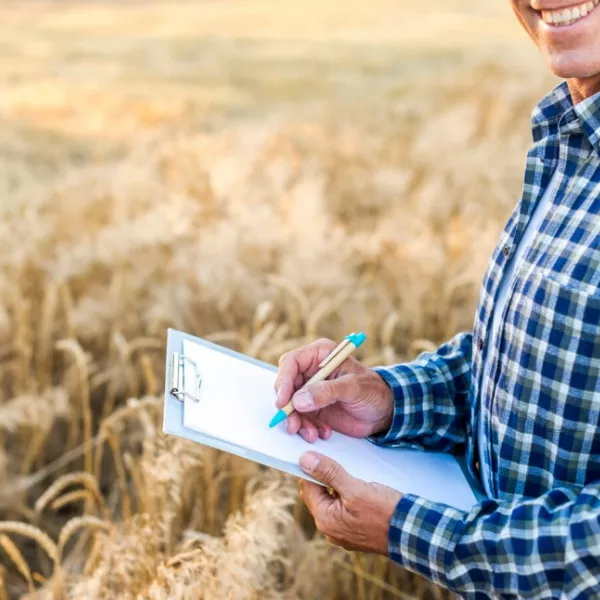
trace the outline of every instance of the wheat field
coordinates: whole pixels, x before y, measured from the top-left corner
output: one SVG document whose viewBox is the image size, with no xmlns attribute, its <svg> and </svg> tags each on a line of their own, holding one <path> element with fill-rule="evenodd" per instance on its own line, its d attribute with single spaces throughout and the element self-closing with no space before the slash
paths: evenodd
<svg viewBox="0 0 600 600">
<path fill-rule="evenodd" d="M 518 199 L 529 134 L 528 117 L 537 99 L 554 84 L 502 0 L 433 0 L 427 3 L 385 0 L 330 2 L 278 0 L 169 1 L 165 2 L 2 2 L 0 11 L 0 377 L 0 598 L 183 599 L 443 599 L 450 595 L 384 560 L 336 549 L 320 537 L 298 496 L 296 480 L 231 456 L 161 435 L 166 327 L 182 329 L 272 363 L 287 350 L 320 336 L 336 338 L 363 329 L 369 337 L 359 356 L 369 366 L 406 360 L 471 326 L 480 279 L 503 223 Z"/>
</svg>

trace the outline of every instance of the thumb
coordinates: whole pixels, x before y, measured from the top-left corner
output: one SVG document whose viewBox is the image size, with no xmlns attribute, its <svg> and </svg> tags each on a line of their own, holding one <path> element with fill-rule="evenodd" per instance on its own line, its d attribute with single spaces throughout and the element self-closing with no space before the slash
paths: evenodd
<svg viewBox="0 0 600 600">
<path fill-rule="evenodd" d="M 358 481 L 353 477 L 335 461 L 328 457 L 314 452 L 306 452 L 300 458 L 300 465 L 305 472 L 316 480 L 335 490 L 340 496 L 344 497 L 349 490 L 354 487 Z"/>
<path fill-rule="evenodd" d="M 319 410 L 337 402 L 350 402 L 357 400 L 360 390 L 359 382 L 357 375 L 349 374 L 337 378 L 316 383 L 307 386 L 297 391 L 292 398 L 294 409 L 301 413 Z"/>
</svg>

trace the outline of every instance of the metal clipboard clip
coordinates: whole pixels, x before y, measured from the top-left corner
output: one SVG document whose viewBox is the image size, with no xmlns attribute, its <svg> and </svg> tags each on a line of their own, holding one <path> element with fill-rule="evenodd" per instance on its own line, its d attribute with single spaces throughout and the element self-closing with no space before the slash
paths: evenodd
<svg viewBox="0 0 600 600">
<path fill-rule="evenodd" d="M 195 402 L 199 402 L 198 396 L 189 393 L 185 391 L 185 384 L 184 379 L 185 369 L 184 367 L 186 362 L 192 366 L 194 370 L 194 374 L 196 382 L 194 389 L 198 392 L 201 386 L 201 378 L 196 363 L 188 358 L 178 353 L 174 353 L 171 364 L 170 393 L 182 402 L 186 397 Z"/>
</svg>

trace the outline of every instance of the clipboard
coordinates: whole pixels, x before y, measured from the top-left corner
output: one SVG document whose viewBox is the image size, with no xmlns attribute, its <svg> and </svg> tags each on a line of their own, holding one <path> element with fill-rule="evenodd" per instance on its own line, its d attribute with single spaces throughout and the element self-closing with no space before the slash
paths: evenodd
<svg viewBox="0 0 600 600">
<path fill-rule="evenodd" d="M 285 461 L 281 461 L 260 453 L 249 452 L 246 448 L 232 444 L 185 427 L 184 422 L 184 402 L 186 398 L 194 403 L 200 401 L 201 377 L 200 368 L 183 354 L 183 343 L 185 339 L 251 363 L 276 373 L 278 368 L 261 361 L 215 344 L 203 339 L 169 328 L 167 336 L 166 371 L 165 384 L 165 404 L 163 420 L 163 432 L 190 440 L 287 473 L 291 475 L 318 483 L 312 478 L 306 475 L 299 466 L 295 466 Z M 197 391 L 197 395 L 192 394 L 186 384 Z"/>
<path fill-rule="evenodd" d="M 203 366 L 198 364 L 186 355 L 184 346 L 192 343 L 206 350 L 241 361 L 240 366 L 252 365 L 268 372 L 274 377 L 277 372 L 276 367 L 251 357 L 183 332 L 169 328 L 167 339 L 165 390 L 165 401 L 163 421 L 163 430 L 165 434 L 178 436 L 192 441 L 289 474 L 298 478 L 320 483 L 304 473 L 297 462 L 282 460 L 270 455 L 201 432 L 186 426 L 185 410 L 193 410 L 194 405 L 203 401 L 203 373 Z M 387 455 L 417 461 L 423 461 L 426 454 L 437 455 L 445 460 L 450 460 L 449 455 L 442 455 L 429 451 L 404 448 L 386 448 L 378 447 L 365 440 L 357 440 L 353 438 L 352 444 L 362 443 L 367 445 L 360 447 L 369 452 L 369 448 L 378 448 Z M 485 498 L 480 483 L 472 478 L 468 470 L 463 456 L 452 455 L 452 461 L 456 461 L 460 470 L 448 462 L 449 466 L 464 477 L 473 496 L 473 505 Z M 451 490 L 444 489 L 444 493 L 440 493 L 438 498 L 427 498 L 441 502 Z M 407 488 L 399 491 L 411 493 Z M 306 450 L 310 450 L 311 446 L 307 444 Z M 430 460 L 435 461 L 437 457 L 433 456 Z M 312 448 L 318 452 L 320 448 Z"/>
</svg>

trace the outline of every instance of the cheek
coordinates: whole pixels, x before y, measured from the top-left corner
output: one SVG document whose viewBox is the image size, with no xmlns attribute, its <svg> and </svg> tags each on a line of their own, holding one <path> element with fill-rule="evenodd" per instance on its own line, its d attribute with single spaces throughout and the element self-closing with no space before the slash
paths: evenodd
<svg viewBox="0 0 600 600">
<path fill-rule="evenodd" d="M 530 8 L 529 2 L 524 2 L 521 0 L 511 0 L 511 6 L 518 20 L 522 27 L 533 40 L 537 42 L 536 27 L 538 18 L 537 13 Z"/>
</svg>

